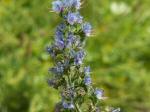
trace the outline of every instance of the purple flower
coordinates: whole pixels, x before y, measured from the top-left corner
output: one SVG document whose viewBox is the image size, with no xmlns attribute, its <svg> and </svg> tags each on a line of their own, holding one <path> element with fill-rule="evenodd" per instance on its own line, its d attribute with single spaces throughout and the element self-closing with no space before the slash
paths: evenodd
<svg viewBox="0 0 150 112">
<path fill-rule="evenodd" d="M 63 32 L 62 32 L 58 30 L 56 30 L 55 36 L 55 40 L 63 40 L 64 37 Z"/>
<path fill-rule="evenodd" d="M 69 8 L 67 7 L 72 7 L 74 0 L 63 0 L 63 3 L 64 7 Z"/>
<path fill-rule="evenodd" d="M 58 25 L 56 29 L 58 30 L 56 31 L 61 31 L 65 30 L 66 26 L 64 23 L 62 23 Z"/>
<path fill-rule="evenodd" d="M 72 25 L 76 23 L 77 19 L 77 17 L 76 13 L 68 13 L 67 19 L 68 23 Z"/>
<path fill-rule="evenodd" d="M 76 14 L 77 19 L 76 22 L 81 24 L 83 22 L 83 18 L 78 11 Z"/>
<path fill-rule="evenodd" d="M 80 50 L 81 46 L 81 43 L 79 38 L 77 38 L 79 37 L 73 34 L 74 33 L 69 33 L 67 37 L 66 43 L 66 47 L 69 48 L 73 48 L 71 47 L 75 48 L 79 48 Z"/>
<path fill-rule="evenodd" d="M 55 44 L 59 49 L 63 49 L 65 47 L 65 43 L 63 38 L 64 38 L 63 32 L 61 32 L 61 31 L 57 29 L 55 35 Z"/>
<path fill-rule="evenodd" d="M 89 66 L 84 68 L 84 72 L 86 75 L 90 75 L 90 67 Z"/>
<path fill-rule="evenodd" d="M 85 53 L 83 51 L 79 51 L 76 55 L 74 60 L 76 65 L 78 65 L 82 64 L 82 62 L 84 58 Z"/>
<path fill-rule="evenodd" d="M 68 48 L 73 45 L 73 43 L 75 40 L 75 34 L 74 36 L 71 32 L 68 36 L 67 41 L 66 45 L 67 43 L 66 47 L 67 45 Z"/>
<path fill-rule="evenodd" d="M 104 91 L 102 90 L 96 89 L 94 93 L 96 95 L 97 99 L 103 99 L 103 97 Z"/>
<path fill-rule="evenodd" d="M 79 14 L 81 13 L 78 12 L 74 13 L 68 13 L 67 19 L 68 23 L 72 25 L 76 23 L 80 23 L 81 24 L 83 20 L 83 17 Z"/>
<path fill-rule="evenodd" d="M 56 45 L 61 51 L 65 46 L 65 44 L 63 40 L 56 40 L 55 46 Z"/>
<path fill-rule="evenodd" d="M 80 0 L 75 0 L 73 1 L 73 5 L 76 9 L 80 9 L 81 4 Z"/>
<path fill-rule="evenodd" d="M 57 0 L 57 1 L 52 2 L 52 9 L 53 11 L 58 13 L 62 11 L 63 7 L 63 3 L 61 1 Z"/>
<path fill-rule="evenodd" d="M 57 13 L 58 13 L 61 18 L 62 18 L 62 22 L 57 26 L 55 34 L 55 39 L 53 45 L 49 47 L 47 47 L 47 51 L 53 58 L 54 63 L 54 67 L 50 68 L 49 70 L 53 75 L 52 79 L 47 80 L 48 84 L 56 89 L 60 92 L 62 98 L 61 102 L 56 105 L 56 111 L 74 111 L 79 110 L 80 112 L 80 108 L 76 108 L 76 102 L 78 107 L 78 104 L 82 103 L 82 102 L 78 101 L 78 96 L 80 95 L 84 97 L 85 96 L 90 95 L 89 97 L 96 99 L 100 99 L 104 98 L 103 95 L 103 90 L 95 89 L 92 86 L 92 81 L 90 73 L 91 73 L 90 66 L 83 67 L 84 63 L 83 63 L 85 55 L 84 47 L 86 42 L 84 37 L 90 36 L 92 31 L 92 26 L 87 22 L 83 22 L 83 18 L 80 14 L 79 10 L 81 6 L 81 0 L 54 0 L 54 2 L 52 2 L 52 10 Z M 101 111 L 97 107 L 96 102 L 93 107 L 93 111 L 97 112 Z M 87 88 L 90 88 L 91 92 L 87 93 L 86 94 Z M 82 106 L 81 108 L 81 112 L 84 107 L 84 105 L 82 109 Z M 85 102 L 83 101 L 84 104 Z"/>
<path fill-rule="evenodd" d="M 83 31 L 84 32 L 86 36 L 90 36 L 92 29 L 92 25 L 91 27 L 90 23 L 84 23 L 82 27 Z"/>
<path fill-rule="evenodd" d="M 64 36 L 63 31 L 66 27 L 66 25 L 62 23 L 63 24 L 58 25 L 56 29 L 55 35 L 55 39 L 63 40 Z"/>
<path fill-rule="evenodd" d="M 65 109 L 74 109 L 74 105 L 71 103 L 67 103 L 63 101 L 63 103 L 62 104 Z"/>
<path fill-rule="evenodd" d="M 62 103 L 62 104 L 65 109 L 69 108 L 68 107 L 68 104 L 65 102 Z"/>
<path fill-rule="evenodd" d="M 91 78 L 90 76 L 85 76 L 84 80 L 84 84 L 88 86 L 92 83 Z"/>
<path fill-rule="evenodd" d="M 68 8 L 75 7 L 76 9 L 80 9 L 81 4 L 80 0 L 63 0 L 63 3 L 64 7 Z"/>
<path fill-rule="evenodd" d="M 84 60 L 76 58 L 75 60 L 75 64 L 78 65 L 82 64 L 82 61 Z"/>
</svg>

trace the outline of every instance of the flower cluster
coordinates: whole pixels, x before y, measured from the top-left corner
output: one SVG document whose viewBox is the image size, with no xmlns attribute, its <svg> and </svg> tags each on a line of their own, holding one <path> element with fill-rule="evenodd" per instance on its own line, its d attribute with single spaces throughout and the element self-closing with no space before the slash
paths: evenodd
<svg viewBox="0 0 150 112">
<path fill-rule="evenodd" d="M 79 10 L 81 6 L 81 1 L 79 0 L 56 0 L 52 2 L 52 8 L 53 12 L 59 13 L 59 14 L 62 19 L 62 23 L 61 23 L 57 26 L 54 38 L 54 43 L 53 41 L 52 45 L 47 47 L 47 51 L 54 61 L 55 66 L 49 69 L 49 71 L 53 74 L 53 78 L 48 80 L 48 84 L 56 89 L 60 90 L 61 96 L 62 98 L 59 106 L 57 107 L 56 105 L 57 111 L 64 112 L 76 112 L 81 112 L 85 106 L 82 107 L 83 104 L 86 103 L 85 99 L 88 98 L 91 100 L 87 103 L 86 112 L 97 112 L 101 109 L 98 106 L 98 101 L 102 99 L 103 99 L 104 94 L 103 90 L 95 88 L 92 86 L 92 82 L 90 74 L 91 74 L 90 66 L 85 67 L 84 63 L 84 59 L 86 55 L 85 50 L 84 52 L 84 47 L 86 39 L 91 35 L 92 31 L 92 27 L 89 22 L 84 22 L 83 17 L 80 15 Z"/>
<path fill-rule="evenodd" d="M 64 11 L 66 8 L 68 10 L 72 8 L 79 9 L 80 9 L 81 4 L 80 0 L 57 0 L 52 3 L 52 8 L 54 12 L 59 13 L 62 11 Z"/>
</svg>

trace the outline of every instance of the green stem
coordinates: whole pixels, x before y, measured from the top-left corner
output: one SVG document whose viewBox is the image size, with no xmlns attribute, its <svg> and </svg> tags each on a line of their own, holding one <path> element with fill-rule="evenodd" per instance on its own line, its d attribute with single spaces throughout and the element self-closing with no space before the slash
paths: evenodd
<svg viewBox="0 0 150 112">
<path fill-rule="evenodd" d="M 76 103 L 74 103 L 75 107 L 76 107 L 76 111 L 78 112 L 82 112 L 80 109 L 78 104 Z"/>
</svg>

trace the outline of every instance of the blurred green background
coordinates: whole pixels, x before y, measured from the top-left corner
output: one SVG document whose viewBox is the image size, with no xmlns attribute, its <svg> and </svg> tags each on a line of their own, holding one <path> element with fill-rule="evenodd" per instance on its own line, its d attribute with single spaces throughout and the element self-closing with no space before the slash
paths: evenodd
<svg viewBox="0 0 150 112">
<path fill-rule="evenodd" d="M 105 94 L 110 98 L 106 101 L 110 106 L 119 107 L 123 110 L 120 112 L 150 112 L 150 0 L 83 0 L 84 5 L 81 10 L 82 15 L 84 16 L 86 20 L 92 23 L 94 31 L 94 36 L 89 39 L 86 46 L 87 52 L 86 64 L 91 66 L 94 85 L 105 89 Z M 51 42 L 56 26 L 60 21 L 60 19 L 57 14 L 49 12 L 51 0 L 0 0 L 0 112 L 52 112 L 54 107 L 55 103 L 59 101 L 59 95 L 57 91 L 49 87 L 46 82 L 46 78 L 48 77 L 48 68 L 52 65 L 51 60 L 45 51 L 45 47 Z"/>
</svg>

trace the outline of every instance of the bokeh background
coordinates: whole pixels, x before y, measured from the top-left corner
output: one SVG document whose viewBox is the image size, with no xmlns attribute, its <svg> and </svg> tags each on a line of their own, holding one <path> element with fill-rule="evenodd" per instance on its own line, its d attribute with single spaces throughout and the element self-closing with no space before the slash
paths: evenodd
<svg viewBox="0 0 150 112">
<path fill-rule="evenodd" d="M 92 23 L 94 31 L 94 36 L 88 39 L 86 47 L 87 53 L 86 64 L 91 66 L 94 85 L 104 89 L 106 96 L 108 96 L 107 104 L 115 107 L 119 107 L 123 110 L 120 112 L 150 112 L 150 0 L 83 0 L 84 5 L 81 10 L 82 15 L 84 16 L 86 21 L 90 21 Z M 56 25 L 61 21 L 58 15 L 50 12 L 51 0 L 0 0 L 0 112 L 52 112 L 55 104 L 59 101 L 59 95 L 56 90 L 49 87 L 46 82 L 46 78 L 48 77 L 48 68 L 53 65 L 51 60 L 45 51 L 45 48 L 52 40 Z"/>
</svg>

